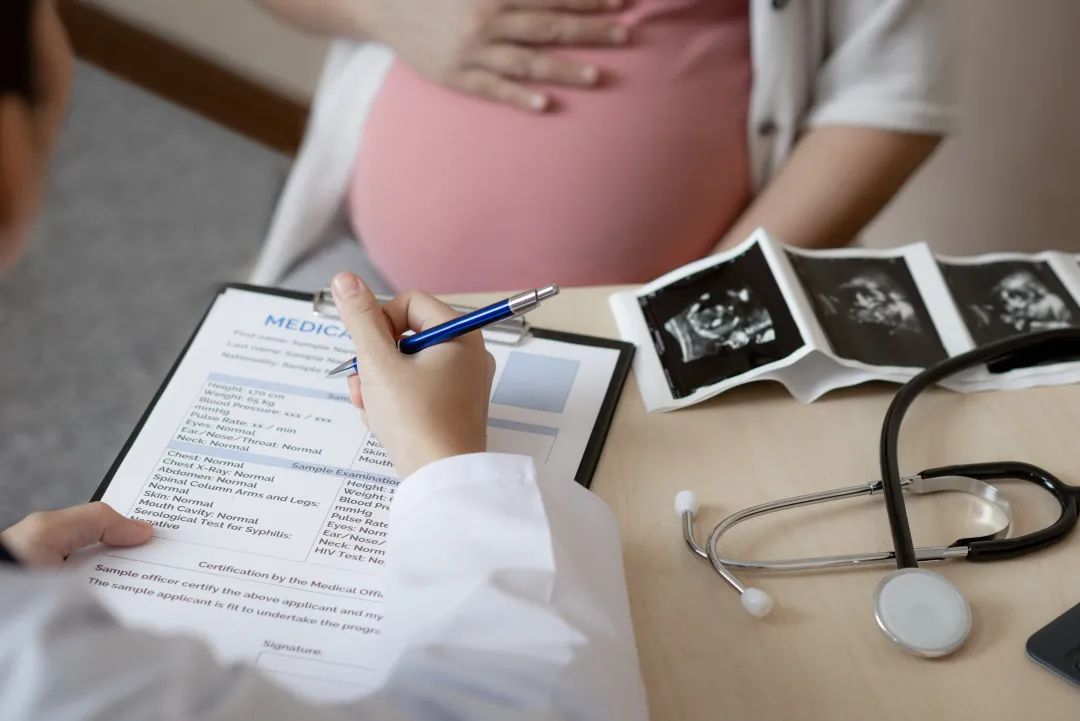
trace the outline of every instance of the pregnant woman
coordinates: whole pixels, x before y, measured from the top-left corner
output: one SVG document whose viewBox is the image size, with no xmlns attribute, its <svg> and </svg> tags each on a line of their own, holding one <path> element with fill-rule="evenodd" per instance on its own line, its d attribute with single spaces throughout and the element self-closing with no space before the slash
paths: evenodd
<svg viewBox="0 0 1080 721">
<path fill-rule="evenodd" d="M 391 285 L 450 292 L 525 287 L 553 281 L 569 286 L 644 281 L 740 240 L 761 225 L 786 244 L 815 247 L 848 244 L 931 152 L 948 126 L 950 111 L 944 94 L 940 7 L 917 0 L 697 0 L 584 0 L 264 0 L 289 18 L 306 27 L 361 39 L 360 43 L 337 45 L 323 80 L 305 147 L 282 201 L 254 280 L 273 283 L 318 243 L 334 213 L 342 211 L 376 267 Z"/>
</svg>

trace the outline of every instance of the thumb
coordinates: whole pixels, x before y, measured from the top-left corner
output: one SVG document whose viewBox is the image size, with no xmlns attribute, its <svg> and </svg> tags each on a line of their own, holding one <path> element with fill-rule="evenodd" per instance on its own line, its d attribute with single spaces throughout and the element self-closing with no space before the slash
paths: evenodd
<svg viewBox="0 0 1080 721">
<path fill-rule="evenodd" d="M 388 322 L 380 304 L 366 284 L 355 273 L 343 272 L 335 276 L 331 287 L 340 317 L 352 337 L 360 365 L 365 357 L 378 361 L 392 353 L 396 353 L 396 343 L 390 331 Z"/>
<path fill-rule="evenodd" d="M 150 539 L 153 534 L 153 527 L 148 523 L 125 517 L 105 503 L 94 502 L 57 511 L 56 527 L 59 531 L 56 550 L 64 555 L 99 542 L 112 546 L 123 547 L 138 545 Z"/>
</svg>

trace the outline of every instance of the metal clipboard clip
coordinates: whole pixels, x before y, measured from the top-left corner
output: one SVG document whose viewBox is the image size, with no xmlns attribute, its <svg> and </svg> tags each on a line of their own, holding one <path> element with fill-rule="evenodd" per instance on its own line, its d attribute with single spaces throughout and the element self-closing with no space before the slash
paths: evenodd
<svg viewBox="0 0 1080 721">
<path fill-rule="evenodd" d="M 500 345 L 519 345 L 529 337 L 531 329 L 529 324 L 524 317 L 518 316 L 500 322 L 485 328 L 481 332 L 486 342 L 490 342 Z M 334 319 L 340 319 L 329 288 L 323 288 L 313 294 L 313 311 L 316 316 Z M 476 309 L 472 307 L 451 304 L 452 308 L 459 312 L 466 313 Z M 390 301 L 392 296 L 376 295 L 381 304 Z"/>
</svg>

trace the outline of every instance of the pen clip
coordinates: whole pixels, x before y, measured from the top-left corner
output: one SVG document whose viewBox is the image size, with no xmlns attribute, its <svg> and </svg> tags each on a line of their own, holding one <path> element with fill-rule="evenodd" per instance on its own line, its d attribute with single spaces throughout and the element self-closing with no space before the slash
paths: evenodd
<svg viewBox="0 0 1080 721">
<path fill-rule="evenodd" d="M 524 341 L 529 335 L 531 328 L 523 316 L 515 316 L 480 330 L 485 340 L 500 345 L 517 345 Z M 313 313 L 317 316 L 327 318 L 340 320 L 330 288 L 323 288 L 314 293 L 312 304 Z M 460 313 L 466 313 L 476 309 L 473 307 L 451 304 L 451 308 Z M 391 300 L 391 296 L 377 294 L 376 298 L 381 303 L 385 303 Z"/>
</svg>

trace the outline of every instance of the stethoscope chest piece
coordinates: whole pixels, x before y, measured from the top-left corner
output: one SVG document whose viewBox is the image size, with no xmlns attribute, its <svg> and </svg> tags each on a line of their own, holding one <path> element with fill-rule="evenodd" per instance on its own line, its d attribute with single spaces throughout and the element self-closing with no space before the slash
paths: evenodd
<svg viewBox="0 0 1080 721">
<path fill-rule="evenodd" d="M 888 637 L 904 649 L 919 656 L 936 657 L 948 655 L 962 646 L 971 631 L 972 619 L 970 606 L 953 584 L 940 574 L 920 568 L 905 568 L 892 572 L 878 585 L 875 596 L 875 615 L 878 624 Z"/>
</svg>

